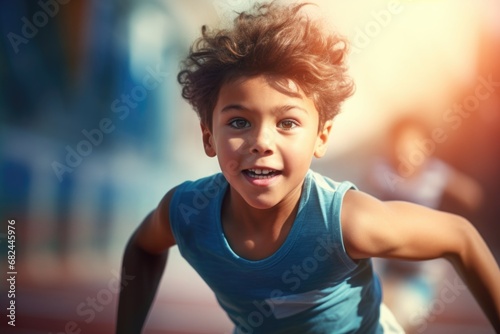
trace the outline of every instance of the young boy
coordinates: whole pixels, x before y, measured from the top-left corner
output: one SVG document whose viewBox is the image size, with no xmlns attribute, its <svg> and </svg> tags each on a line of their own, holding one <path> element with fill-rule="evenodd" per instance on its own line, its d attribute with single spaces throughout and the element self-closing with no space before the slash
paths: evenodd
<svg viewBox="0 0 500 334">
<path fill-rule="evenodd" d="M 202 27 L 202 36 L 194 45 L 178 78 L 183 87 L 182 95 L 191 103 L 200 118 L 204 150 L 209 157 L 217 156 L 222 173 L 195 181 L 183 183 L 168 192 L 154 211 L 149 214 L 132 236 L 125 250 L 123 265 L 127 274 L 136 276 L 121 292 L 118 310 L 117 333 L 140 333 L 166 263 L 169 248 L 177 244 L 181 253 L 213 290 L 219 303 L 234 323 L 236 333 L 397 333 L 402 331 L 381 303 L 380 284 L 372 269 L 370 257 L 422 260 L 444 257 L 451 261 L 466 283 L 496 330 L 500 331 L 500 273 L 497 263 L 483 240 L 471 224 L 460 217 L 404 202 L 382 202 L 358 190 L 349 182 L 338 183 L 309 170 L 312 158 L 324 156 L 334 116 L 338 113 L 340 105 L 354 90 L 345 68 L 346 43 L 339 36 L 326 33 L 319 22 L 308 17 L 303 4 L 283 6 L 273 1 L 240 14 L 231 29 L 214 31 Z"/>
</svg>

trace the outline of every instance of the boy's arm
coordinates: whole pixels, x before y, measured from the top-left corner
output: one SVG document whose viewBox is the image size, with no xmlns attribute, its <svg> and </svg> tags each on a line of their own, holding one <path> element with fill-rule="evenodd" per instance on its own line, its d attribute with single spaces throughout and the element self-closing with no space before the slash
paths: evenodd
<svg viewBox="0 0 500 334">
<path fill-rule="evenodd" d="M 176 243 L 170 227 L 169 216 L 169 204 L 175 189 L 171 189 L 164 197 L 157 208 L 146 217 L 128 241 L 123 257 L 122 274 L 122 281 L 124 281 L 124 275 L 128 275 L 128 281 L 122 287 L 119 298 L 116 328 L 116 333 L 122 334 L 131 333 L 137 334 L 141 332 L 166 264 L 168 253 L 168 249 Z"/>
<path fill-rule="evenodd" d="M 500 332 L 500 270 L 491 252 L 475 228 L 464 218 L 454 215 L 434 210 L 414 204 L 396 201 L 388 202 L 382 202 L 364 193 L 350 190 L 346 193 L 341 216 L 345 248 L 351 258 L 358 259 L 373 257 L 378 257 L 411 260 L 425 260 L 443 257 L 451 262 L 470 290 L 497 332 Z"/>
</svg>

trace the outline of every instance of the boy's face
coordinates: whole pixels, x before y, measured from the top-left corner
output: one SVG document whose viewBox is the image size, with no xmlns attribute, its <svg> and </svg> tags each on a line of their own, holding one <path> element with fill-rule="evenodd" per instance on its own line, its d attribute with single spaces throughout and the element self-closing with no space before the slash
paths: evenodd
<svg viewBox="0 0 500 334">
<path fill-rule="evenodd" d="M 299 196 L 304 177 L 310 166 L 313 156 L 320 157 L 324 155 L 332 121 L 327 121 L 324 127 L 318 131 L 319 115 L 312 100 L 306 97 L 303 93 L 292 81 L 288 81 L 288 90 L 294 93 L 293 96 L 276 89 L 272 77 L 260 75 L 251 77 L 243 77 L 222 86 L 213 113 L 212 130 L 202 124 L 204 148 L 208 156 L 217 156 L 222 171 L 232 188 L 252 207 L 262 209 L 270 208 L 290 197 Z"/>
</svg>

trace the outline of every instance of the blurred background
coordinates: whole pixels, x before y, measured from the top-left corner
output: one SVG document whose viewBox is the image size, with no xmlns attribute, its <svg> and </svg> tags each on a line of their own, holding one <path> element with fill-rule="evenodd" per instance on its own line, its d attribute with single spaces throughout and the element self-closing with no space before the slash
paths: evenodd
<svg viewBox="0 0 500 334">
<path fill-rule="evenodd" d="M 1 0 L 0 5 L 0 229 L 1 267 L 7 277 L 7 221 L 15 219 L 16 243 L 16 327 L 7 325 L 8 285 L 1 280 L 1 333 L 113 333 L 117 297 L 116 282 L 126 241 L 145 215 L 155 207 L 166 191 L 183 181 L 218 172 L 217 162 L 203 154 L 197 116 L 181 98 L 176 78 L 180 63 L 203 24 L 216 25 L 229 23 L 235 12 L 247 9 L 254 1 L 246 0 L 88 0 L 67 0 L 15 1 Z M 500 172 L 500 4 L 499 0 L 323 1 L 313 11 L 325 15 L 332 26 L 351 40 L 349 66 L 358 88 L 335 121 L 328 156 L 313 163 L 313 169 L 335 179 L 353 181 L 360 189 L 384 199 L 403 199 L 467 216 L 481 232 L 499 261 Z M 436 262 L 417 267 L 400 264 L 376 263 L 387 290 L 384 298 L 410 333 L 494 333 L 469 292 L 455 289 L 453 298 L 443 299 L 441 291 L 458 280 L 448 263 Z M 144 333 L 231 333 L 232 326 L 207 287 L 174 248 Z"/>
</svg>

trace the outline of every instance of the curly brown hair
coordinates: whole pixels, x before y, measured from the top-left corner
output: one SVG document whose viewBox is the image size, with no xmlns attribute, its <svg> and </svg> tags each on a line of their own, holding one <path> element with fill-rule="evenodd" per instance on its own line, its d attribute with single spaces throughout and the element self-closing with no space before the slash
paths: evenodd
<svg viewBox="0 0 500 334">
<path fill-rule="evenodd" d="M 345 62 L 347 51 L 347 43 L 344 38 L 333 32 L 327 33 L 319 20 L 313 20 L 300 10 L 311 3 L 305 3 L 286 6 L 274 2 L 256 5 L 252 11 L 240 13 L 235 19 L 232 29 L 209 30 L 206 25 L 202 26 L 202 36 L 193 43 L 188 56 L 182 63 L 182 69 L 178 75 L 178 80 L 182 87 L 182 96 L 191 104 L 203 123 L 212 129 L 212 114 L 222 85 L 238 77 L 268 74 L 293 81 L 301 88 L 305 95 L 313 100 L 319 113 L 320 129 L 325 121 L 334 118 L 339 112 L 341 103 L 354 92 L 354 85 L 347 73 Z"/>
</svg>

